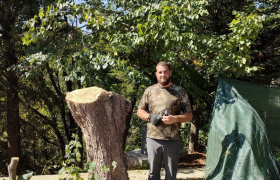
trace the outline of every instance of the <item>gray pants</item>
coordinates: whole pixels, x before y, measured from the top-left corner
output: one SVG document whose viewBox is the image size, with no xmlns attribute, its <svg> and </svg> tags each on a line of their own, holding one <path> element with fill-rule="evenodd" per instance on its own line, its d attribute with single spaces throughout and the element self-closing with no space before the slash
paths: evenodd
<svg viewBox="0 0 280 180">
<path fill-rule="evenodd" d="M 162 162 L 163 160 L 165 170 L 166 172 L 165 176 L 165 180 L 176 180 L 177 171 L 178 167 L 179 156 L 180 148 L 181 144 L 179 140 L 159 140 L 155 139 L 147 138 L 147 142 L 148 160 L 150 165 L 150 169 L 149 173 L 148 180 L 160 180 L 160 173 Z"/>
</svg>

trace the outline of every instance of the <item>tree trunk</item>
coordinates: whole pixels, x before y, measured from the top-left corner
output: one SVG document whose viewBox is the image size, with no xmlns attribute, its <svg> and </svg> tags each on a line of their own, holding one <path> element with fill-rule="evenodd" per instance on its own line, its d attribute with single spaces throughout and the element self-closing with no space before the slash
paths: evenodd
<svg viewBox="0 0 280 180">
<path fill-rule="evenodd" d="M 198 144 L 199 127 L 198 119 L 197 118 L 199 117 L 195 117 L 195 115 L 191 123 L 190 134 L 189 144 L 189 148 L 188 153 L 192 153 L 197 152 L 199 151 Z"/>
<path fill-rule="evenodd" d="M 96 172 L 99 176 L 99 179 L 114 180 L 128 180 L 127 167 L 126 169 L 123 145 L 123 136 L 126 128 L 125 121 L 126 116 L 131 109 L 130 103 L 122 96 L 113 92 L 109 92 L 97 87 L 90 87 L 92 88 L 79 89 L 66 94 L 66 101 L 73 116 L 79 127 L 81 127 L 86 142 L 87 158 L 88 161 L 94 161 L 96 165 Z M 103 172 L 102 166 L 110 166 L 111 170 L 107 173 Z M 117 161 L 117 168 L 113 171 L 111 165 L 113 161 Z"/>
<path fill-rule="evenodd" d="M 20 142 L 20 128 L 19 107 L 18 84 L 18 79 L 17 75 L 15 71 L 7 71 L 6 76 L 8 84 L 7 99 L 7 123 L 8 145 L 8 156 L 9 160 L 13 157 L 20 157 L 21 153 Z M 7 68 L 17 63 L 18 60 L 16 56 L 15 44 L 12 43 L 13 39 L 10 35 L 10 31 L 13 31 L 8 27 L 11 25 L 4 24 L 8 26 L 3 26 L 3 27 L 6 31 L 2 34 L 3 44 L 4 47 L 3 54 L 4 63 L 6 67 Z M 20 165 L 19 164 L 18 172 L 19 174 L 20 169 Z"/>
<path fill-rule="evenodd" d="M 59 144 L 61 152 L 62 157 L 65 158 L 65 144 L 64 139 L 59 130 L 57 127 L 57 126 L 56 124 L 55 126 L 53 122 L 51 126 L 52 127 L 54 132 L 56 136 L 58 141 L 59 141 Z"/>
<path fill-rule="evenodd" d="M 17 77 L 15 74 L 16 73 L 8 72 L 8 77 L 7 77 L 9 84 L 9 89 L 7 95 L 7 123 L 8 143 L 8 158 L 10 159 L 13 157 L 20 157 L 20 150 L 21 152 L 20 143 L 20 128 L 19 107 L 19 98 L 17 88 L 18 90 Z"/>
<path fill-rule="evenodd" d="M 197 129 L 195 125 L 195 119 L 193 119 L 193 121 L 191 123 L 190 133 L 189 146 L 188 153 L 193 153 L 197 151 L 198 149 L 198 136 Z"/>
<path fill-rule="evenodd" d="M 78 150 L 79 154 L 80 152 L 81 157 L 81 161 L 79 162 L 77 162 L 77 166 L 81 168 L 83 167 L 83 161 L 84 157 L 83 152 L 84 148 L 83 141 L 83 136 L 81 128 L 78 125 L 77 130 L 77 132 L 76 132 L 78 135 L 78 140 L 80 143 L 82 147 L 79 147 Z M 77 87 L 78 89 L 82 89 L 81 80 L 79 79 L 77 82 Z M 81 72 L 78 72 L 77 74 L 79 78 L 81 78 Z"/>
<path fill-rule="evenodd" d="M 190 96 L 189 99 L 191 103 L 192 104 L 193 104 L 195 108 L 193 108 L 193 120 L 191 122 L 190 133 L 189 142 L 189 146 L 188 153 L 191 153 L 198 152 L 198 143 L 199 127 L 199 123 L 200 119 L 201 111 L 199 107 L 196 106 L 198 106 L 195 102 L 192 96 Z"/>
</svg>

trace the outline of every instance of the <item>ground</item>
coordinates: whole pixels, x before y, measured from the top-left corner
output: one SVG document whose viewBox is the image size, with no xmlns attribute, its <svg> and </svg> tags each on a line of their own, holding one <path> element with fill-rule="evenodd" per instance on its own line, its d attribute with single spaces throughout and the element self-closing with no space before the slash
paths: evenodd
<svg viewBox="0 0 280 180">
<path fill-rule="evenodd" d="M 205 167 L 206 159 L 206 155 L 207 154 L 203 153 L 196 152 L 192 154 L 188 154 L 184 156 L 179 159 L 179 168 L 191 168 L 189 167 L 203 168 Z"/>
<path fill-rule="evenodd" d="M 189 178 L 196 179 L 204 179 L 204 170 L 206 159 L 206 154 L 204 153 L 199 153 L 197 152 L 192 154 L 188 154 L 184 156 L 179 159 L 179 168 L 177 176 L 178 179 L 191 179 Z M 130 180 L 146 180 L 148 175 L 148 170 L 130 170 L 128 172 Z M 62 177 L 61 176 L 56 174 L 57 175 L 52 175 L 34 176 L 30 179 L 33 180 L 57 180 Z M 88 175 L 85 173 L 81 174 L 84 179 L 87 179 Z M 163 180 L 164 178 L 164 169 L 162 169 L 161 176 Z M 2 177 L 0 177 L 0 180 L 8 180 L 8 178 Z"/>
</svg>

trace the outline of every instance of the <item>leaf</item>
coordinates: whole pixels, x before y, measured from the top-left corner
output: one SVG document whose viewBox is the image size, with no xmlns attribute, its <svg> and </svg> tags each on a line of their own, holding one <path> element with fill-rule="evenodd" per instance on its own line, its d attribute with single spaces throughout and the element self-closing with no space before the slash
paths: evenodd
<svg viewBox="0 0 280 180">
<path fill-rule="evenodd" d="M 81 162 L 81 155 L 78 151 L 78 153 L 76 153 L 76 158 L 78 162 Z"/>
<path fill-rule="evenodd" d="M 142 29 L 140 29 L 138 34 L 140 37 L 144 35 L 143 34 Z"/>
<path fill-rule="evenodd" d="M 39 17 L 42 18 L 44 14 L 43 13 L 43 8 L 41 8 L 39 12 Z"/>
<path fill-rule="evenodd" d="M 110 167 L 108 166 L 102 166 L 103 172 L 106 173 L 110 171 Z"/>
<path fill-rule="evenodd" d="M 108 64 L 109 63 L 104 63 L 106 64 L 103 64 L 102 68 L 105 69 L 107 68 Z"/>
<path fill-rule="evenodd" d="M 156 33 L 154 37 L 154 39 L 156 39 L 158 35 L 158 33 Z"/>
<path fill-rule="evenodd" d="M 93 173 L 89 178 L 89 180 L 98 180 L 99 178 L 97 174 L 95 173 Z"/>
<path fill-rule="evenodd" d="M 92 161 L 88 162 L 85 164 L 84 170 L 89 172 L 93 172 L 94 169 L 95 171 L 95 163 Z"/>
<path fill-rule="evenodd" d="M 245 64 L 246 64 L 246 58 L 242 58 L 242 63 Z"/>
<path fill-rule="evenodd" d="M 94 174 L 94 180 L 98 180 L 99 178 L 97 174 Z"/>
<path fill-rule="evenodd" d="M 23 176 L 21 175 L 19 176 L 18 176 L 17 180 L 24 180 Z M 5 180 L 5 179 L 4 178 L 4 180 Z"/>
<path fill-rule="evenodd" d="M 253 67 L 252 68 L 253 71 L 257 71 L 258 69 L 259 68 L 255 66 Z"/>
<path fill-rule="evenodd" d="M 60 176 L 61 175 L 66 174 L 66 170 L 65 167 L 62 167 L 59 171 Z"/>
<path fill-rule="evenodd" d="M 72 176 L 79 176 L 79 174 L 80 168 L 78 167 L 72 167 L 70 170 L 71 177 Z"/>
<path fill-rule="evenodd" d="M 80 142 L 79 142 L 77 142 L 76 147 L 77 148 L 83 147 L 82 146 Z"/>
<path fill-rule="evenodd" d="M 115 161 L 112 162 L 113 169 L 114 171 L 117 165 L 117 162 Z"/>
<path fill-rule="evenodd" d="M 30 180 L 32 178 L 33 172 L 31 171 L 28 173 L 18 177 L 18 180 Z"/>
<path fill-rule="evenodd" d="M 70 140 L 69 146 L 73 145 L 74 147 L 76 145 L 76 141 L 72 140 L 71 142 Z"/>
</svg>

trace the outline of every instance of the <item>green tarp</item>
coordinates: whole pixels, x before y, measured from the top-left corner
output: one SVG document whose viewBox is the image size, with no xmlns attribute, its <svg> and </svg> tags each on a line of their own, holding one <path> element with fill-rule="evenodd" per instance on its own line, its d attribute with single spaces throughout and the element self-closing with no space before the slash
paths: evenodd
<svg viewBox="0 0 280 180">
<path fill-rule="evenodd" d="M 208 180 L 212 179 L 221 180 L 219 179 L 246 180 L 252 179 L 257 180 L 279 180 L 280 178 L 276 163 L 277 163 L 274 156 L 280 147 L 280 88 L 271 88 L 265 87 L 251 83 L 248 83 L 230 79 L 220 79 L 218 85 L 216 97 L 213 109 L 210 129 L 208 138 L 206 163 L 205 170 L 205 176 Z"/>
</svg>

